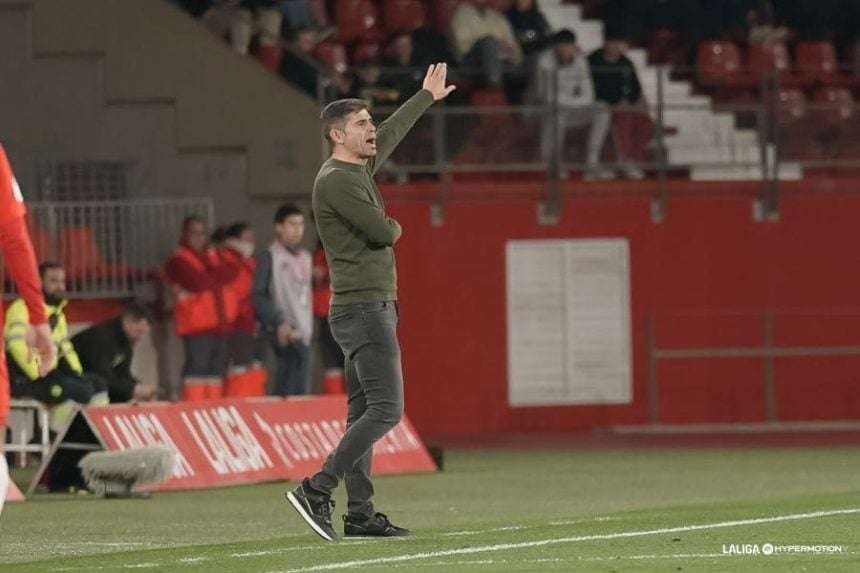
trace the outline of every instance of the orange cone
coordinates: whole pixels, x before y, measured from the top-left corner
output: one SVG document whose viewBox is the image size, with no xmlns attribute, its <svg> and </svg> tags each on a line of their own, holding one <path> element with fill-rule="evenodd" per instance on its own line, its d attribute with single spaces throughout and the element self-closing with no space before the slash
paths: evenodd
<svg viewBox="0 0 860 573">
<path fill-rule="evenodd" d="M 326 373 L 323 382 L 323 390 L 324 394 L 345 394 L 345 387 L 343 372 L 333 372 L 331 373 Z"/>
<path fill-rule="evenodd" d="M 207 399 L 207 390 L 208 386 L 204 384 L 194 383 L 193 384 L 185 383 L 183 387 L 183 401 L 203 401 Z"/>
</svg>

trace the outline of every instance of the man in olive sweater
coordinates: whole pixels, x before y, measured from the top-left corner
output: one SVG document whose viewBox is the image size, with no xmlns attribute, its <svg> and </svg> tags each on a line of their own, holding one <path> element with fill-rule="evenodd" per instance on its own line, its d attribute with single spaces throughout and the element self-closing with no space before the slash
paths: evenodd
<svg viewBox="0 0 860 573">
<path fill-rule="evenodd" d="M 348 513 L 344 518 L 345 536 L 401 536 L 410 534 L 408 530 L 391 524 L 384 514 L 375 512 L 371 499 L 374 492 L 370 474 L 373 445 L 400 421 L 403 411 L 403 385 L 399 346 L 396 333 L 399 316 L 393 246 L 402 234 L 400 224 L 386 215 L 382 198 L 373 180 L 374 175 L 422 114 L 436 101 L 443 99 L 456 88 L 446 85 L 447 67 L 444 63 L 430 66 L 423 82 L 423 89 L 405 103 L 377 129 L 368 113 L 366 102 L 354 99 L 338 100 L 325 107 L 322 113 L 323 132 L 333 154 L 321 167 L 314 185 L 312 203 L 319 234 L 329 263 L 332 293 L 329 321 L 335 339 L 344 351 L 346 387 L 348 398 L 347 431 L 320 471 L 286 494 L 289 501 L 313 530 L 327 541 L 337 540 L 331 521 L 331 494 L 341 480 L 345 482 L 348 500 Z"/>
</svg>

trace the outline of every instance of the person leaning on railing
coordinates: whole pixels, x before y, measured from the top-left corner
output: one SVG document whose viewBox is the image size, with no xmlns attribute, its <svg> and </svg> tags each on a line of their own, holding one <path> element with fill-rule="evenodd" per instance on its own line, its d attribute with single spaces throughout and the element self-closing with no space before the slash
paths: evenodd
<svg viewBox="0 0 860 573">
<path fill-rule="evenodd" d="M 47 320 L 34 251 L 25 221 L 26 210 L 21 192 L 2 145 L 0 145 L 0 252 L 21 296 L 22 303 L 28 310 L 28 323 L 24 328 L 24 342 L 27 349 L 36 352 L 39 358 L 40 373 L 44 374 L 46 368 L 53 360 L 55 350 Z M 6 421 L 9 411 L 9 379 L 5 359 L 0 355 L 0 435 L 4 438 L 0 442 L 0 512 L 2 512 L 8 485 L 8 472 L 4 450 Z M 4 341 L 0 338 L 0 354 L 4 349 Z M 3 320 L 3 307 L 0 303 L 0 320 Z"/>
<path fill-rule="evenodd" d="M 645 161 L 645 148 L 652 138 L 654 133 L 653 125 L 649 116 L 636 70 L 631 60 L 625 56 L 629 48 L 629 43 L 620 31 L 608 27 L 605 42 L 603 47 L 591 53 L 588 58 L 597 100 L 612 106 L 613 110 L 611 130 L 620 167 L 625 176 L 630 179 L 642 179 L 645 175 L 640 165 Z"/>
</svg>

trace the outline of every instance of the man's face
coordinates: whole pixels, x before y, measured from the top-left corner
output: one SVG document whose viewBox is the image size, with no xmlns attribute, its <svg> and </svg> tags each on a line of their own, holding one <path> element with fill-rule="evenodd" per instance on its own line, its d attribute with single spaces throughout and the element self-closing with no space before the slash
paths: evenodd
<svg viewBox="0 0 860 573">
<path fill-rule="evenodd" d="M 134 343 L 140 340 L 150 332 L 150 323 L 145 319 L 136 320 L 128 316 L 124 316 L 122 322 L 122 326 L 125 333 L 129 340 Z"/>
<path fill-rule="evenodd" d="M 626 54 L 629 48 L 628 42 L 624 40 L 613 39 L 606 42 L 605 49 L 606 56 L 610 59 L 617 59 Z"/>
<path fill-rule="evenodd" d="M 332 130 L 332 137 L 335 142 L 342 145 L 349 154 L 358 159 L 365 160 L 376 155 L 376 128 L 368 111 L 360 110 L 347 116 L 343 131 L 336 129 Z"/>
<path fill-rule="evenodd" d="M 186 229 L 184 237 L 185 242 L 193 249 L 197 251 L 202 251 L 205 247 L 208 241 L 208 234 L 205 225 L 201 222 L 191 222 Z"/>
<path fill-rule="evenodd" d="M 560 61 L 567 63 L 571 63 L 579 52 L 577 45 L 573 42 L 563 42 L 556 45 L 555 49 Z"/>
<path fill-rule="evenodd" d="M 395 40 L 392 45 L 392 48 L 396 61 L 402 65 L 407 65 L 411 64 L 413 49 L 412 37 L 406 34 L 400 34 Z"/>
<path fill-rule="evenodd" d="M 57 300 L 65 298 L 66 294 L 66 274 L 64 269 L 60 268 L 47 269 L 42 277 L 43 293 L 45 296 Z"/>
<path fill-rule="evenodd" d="M 255 234 L 252 228 L 248 228 L 243 231 L 239 236 L 239 240 L 243 242 L 251 245 L 252 247 L 255 246 Z"/>
<path fill-rule="evenodd" d="M 357 74 L 363 83 L 368 86 L 375 86 L 379 81 L 381 74 L 381 70 L 379 66 L 375 65 L 371 65 L 367 66 L 363 66 L 357 70 Z"/>
<path fill-rule="evenodd" d="M 290 247 L 295 247 L 300 244 L 304 233 L 304 217 L 300 213 L 286 217 L 283 222 L 275 224 L 275 232 L 280 242 L 284 245 Z"/>
</svg>

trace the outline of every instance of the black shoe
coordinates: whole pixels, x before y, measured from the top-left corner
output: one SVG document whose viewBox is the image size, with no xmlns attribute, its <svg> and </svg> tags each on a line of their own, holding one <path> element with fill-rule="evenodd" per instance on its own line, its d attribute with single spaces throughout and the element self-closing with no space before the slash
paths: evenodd
<svg viewBox="0 0 860 573">
<path fill-rule="evenodd" d="M 385 514 L 380 513 L 376 513 L 374 517 L 368 518 L 357 518 L 352 515 L 343 515 L 345 537 L 363 537 L 367 536 L 376 537 L 403 537 L 411 535 L 411 530 L 394 525 L 390 522 Z"/>
<path fill-rule="evenodd" d="M 300 515 L 314 531 L 324 539 L 331 541 L 336 541 L 337 537 L 331 523 L 331 510 L 335 505 L 329 496 L 315 494 L 310 487 L 309 481 L 306 477 L 300 486 L 291 491 L 285 493 L 287 499 Z"/>
</svg>

